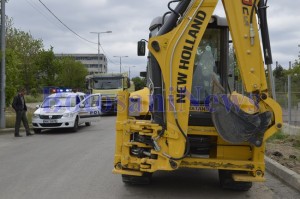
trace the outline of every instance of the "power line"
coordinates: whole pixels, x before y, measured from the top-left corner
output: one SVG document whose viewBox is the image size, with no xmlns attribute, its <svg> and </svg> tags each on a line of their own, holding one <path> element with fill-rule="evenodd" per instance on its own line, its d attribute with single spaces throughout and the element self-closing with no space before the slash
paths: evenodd
<svg viewBox="0 0 300 199">
<path fill-rule="evenodd" d="M 62 27 L 59 26 L 48 18 L 48 16 L 42 12 L 34 2 L 30 2 L 29 0 L 26 0 L 29 5 L 42 15 L 51 23 L 60 29 L 63 30 Z"/>
<path fill-rule="evenodd" d="M 78 34 L 70 28 L 56 16 L 41 0 L 38 1 L 53 15 L 63 26 L 64 26 L 70 31 L 77 36 L 82 39 L 90 43 L 97 44 L 97 43 L 90 41 L 84 38 Z"/>
<path fill-rule="evenodd" d="M 86 39 L 81 36 L 74 31 L 70 28 L 51 11 L 41 0 L 38 1 L 54 16 L 63 26 L 64 26 L 70 31 L 77 36 L 82 39 L 90 43 L 95 44 L 99 44 L 94 42 L 93 42 Z M 106 56 L 109 62 L 113 64 L 118 65 L 113 61 L 107 56 L 108 54 L 108 52 L 107 54 L 101 45 L 100 46 L 100 47 Z"/>
<path fill-rule="evenodd" d="M 63 31 L 64 30 L 62 26 L 60 26 L 56 23 L 55 22 L 53 18 L 52 21 L 49 17 L 49 15 L 48 15 L 42 11 L 36 3 L 31 0 L 26 0 L 29 5 L 42 15 L 43 15 L 44 18 L 52 24 L 56 26 L 58 28 Z M 95 49 L 95 47 L 93 46 L 88 45 L 92 48 Z"/>
<path fill-rule="evenodd" d="M 102 46 L 100 45 L 101 50 L 102 48 L 103 54 L 105 54 L 109 62 L 116 65 L 118 64 L 116 63 L 110 59 L 107 55 L 108 55 L 110 54 L 106 53 Z"/>
</svg>

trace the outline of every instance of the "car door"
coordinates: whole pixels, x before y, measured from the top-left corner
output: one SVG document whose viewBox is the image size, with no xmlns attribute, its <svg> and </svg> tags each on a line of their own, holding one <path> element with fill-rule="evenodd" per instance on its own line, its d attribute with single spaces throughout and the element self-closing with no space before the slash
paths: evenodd
<svg viewBox="0 0 300 199">
<path fill-rule="evenodd" d="M 101 112 L 101 94 L 94 94 L 87 96 L 79 105 L 79 113 L 80 121 L 81 123 L 88 122 L 95 122 L 100 120 Z"/>
</svg>

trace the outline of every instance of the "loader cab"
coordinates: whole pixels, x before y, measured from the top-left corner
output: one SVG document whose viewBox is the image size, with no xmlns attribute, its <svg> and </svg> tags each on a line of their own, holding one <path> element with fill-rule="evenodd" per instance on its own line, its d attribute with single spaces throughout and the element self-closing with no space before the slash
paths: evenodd
<svg viewBox="0 0 300 199">
<path fill-rule="evenodd" d="M 146 85 L 147 87 L 151 87 L 152 83 L 151 79 L 156 79 L 160 74 L 160 69 L 157 65 L 156 63 L 153 63 L 153 59 L 151 59 L 151 53 L 149 53 L 148 56 L 147 64 L 146 77 Z M 157 35 L 161 27 L 163 26 L 164 22 L 168 17 L 167 15 L 165 18 L 165 20 L 163 16 L 158 16 L 151 21 L 149 28 L 150 33 L 149 34 L 149 38 L 150 38 Z M 160 77 L 157 81 L 161 81 Z"/>
<path fill-rule="evenodd" d="M 229 73 L 229 65 L 232 66 L 229 62 L 229 28 L 226 19 L 218 16 L 213 15 L 203 36 L 200 43 L 197 48 L 197 52 L 195 58 L 193 73 L 192 88 L 190 92 L 190 99 L 191 103 L 189 115 L 189 126 L 213 126 L 213 124 L 209 110 L 209 100 L 212 94 L 212 75 L 220 83 L 227 93 L 231 90 L 229 85 L 233 85 L 232 80 L 234 79 L 232 74 L 233 68 L 231 68 Z M 152 58 L 151 53 L 148 53 L 148 58 L 146 78 L 147 82 L 147 87 L 152 88 L 155 97 L 151 105 L 152 115 L 155 122 L 163 125 L 165 120 L 162 112 L 163 108 L 162 100 L 158 96 L 164 96 L 162 89 L 164 85 L 162 83 L 161 70 L 156 60 Z M 168 16 L 163 17 L 158 17 L 153 19 L 149 28 L 150 31 L 149 38 L 161 34 L 165 21 L 168 21 Z M 145 46 L 142 42 L 138 42 L 138 55 L 145 55 Z"/>
<path fill-rule="evenodd" d="M 210 21 L 198 47 L 197 52 L 195 57 L 193 78 L 192 83 L 191 98 L 191 102 L 189 118 L 189 126 L 213 126 L 213 122 L 212 122 L 209 104 L 210 99 L 212 96 L 212 78 L 214 78 L 225 88 L 225 92 L 228 92 L 228 84 L 229 46 L 229 31 L 227 23 L 225 19 L 217 16 L 213 16 Z"/>
</svg>

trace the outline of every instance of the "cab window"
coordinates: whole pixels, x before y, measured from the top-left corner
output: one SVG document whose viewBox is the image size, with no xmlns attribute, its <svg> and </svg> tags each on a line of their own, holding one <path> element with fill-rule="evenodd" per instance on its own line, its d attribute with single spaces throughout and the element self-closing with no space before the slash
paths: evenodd
<svg viewBox="0 0 300 199">
<path fill-rule="evenodd" d="M 197 53 L 195 58 L 194 71 L 192 83 L 192 92 L 193 100 L 196 101 L 201 102 L 205 101 L 205 98 L 211 94 L 212 90 L 212 84 L 211 82 L 213 74 L 219 82 L 220 80 L 219 71 L 216 64 L 220 62 L 220 29 L 207 29 L 197 49 Z"/>
</svg>

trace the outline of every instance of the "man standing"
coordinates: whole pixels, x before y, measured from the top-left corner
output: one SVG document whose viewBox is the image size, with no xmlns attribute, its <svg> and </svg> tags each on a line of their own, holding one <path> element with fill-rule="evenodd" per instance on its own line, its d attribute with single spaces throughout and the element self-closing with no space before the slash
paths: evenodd
<svg viewBox="0 0 300 199">
<path fill-rule="evenodd" d="M 30 133 L 30 131 L 26 114 L 27 108 L 25 101 L 24 95 L 26 94 L 26 90 L 23 88 L 21 89 L 20 89 L 18 94 L 15 96 L 13 101 L 12 106 L 16 112 L 16 116 L 15 131 L 15 137 L 22 137 L 19 133 L 20 126 L 21 122 L 22 121 L 26 131 L 26 135 L 29 136 L 34 135 Z"/>
</svg>

